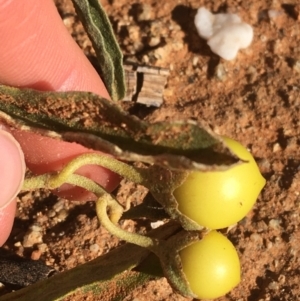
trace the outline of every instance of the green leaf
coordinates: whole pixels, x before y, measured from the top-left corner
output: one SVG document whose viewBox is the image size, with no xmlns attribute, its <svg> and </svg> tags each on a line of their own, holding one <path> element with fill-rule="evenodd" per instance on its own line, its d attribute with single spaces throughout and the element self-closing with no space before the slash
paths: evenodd
<svg viewBox="0 0 300 301">
<path fill-rule="evenodd" d="M 123 65 L 123 56 L 115 37 L 109 20 L 104 10 L 98 0 L 72 0 L 74 7 L 90 39 L 95 50 L 101 72 L 101 76 L 110 95 L 113 100 L 119 100 L 125 98 L 125 83 Z"/>
<path fill-rule="evenodd" d="M 19 89 L 0 85 L 0 111 L 5 112 L 0 114 L 0 120 L 11 126 L 38 133 L 55 138 L 73 142 L 77 142 L 89 148 L 111 154 L 120 160 L 137 161 L 159 165 L 166 168 L 182 170 L 205 170 L 224 169 L 240 160 L 227 148 L 219 136 L 215 135 L 211 130 L 195 121 L 188 121 L 148 123 L 128 114 L 115 104 L 95 94 L 84 92 L 41 92 L 29 89 Z"/>
<path fill-rule="evenodd" d="M 30 286 L 12 293 L 0 297 L 0 301 L 17 301 L 40 300 L 47 301 L 64 300 L 67 296 L 91 294 L 99 300 L 104 301 L 120 301 L 133 290 L 138 286 L 143 284 L 151 279 L 157 278 L 163 276 L 161 269 L 157 265 L 154 271 L 143 263 L 144 268 L 140 271 L 134 271 L 133 269 L 143 262 L 147 263 L 147 257 L 151 251 L 131 244 L 126 244 L 117 248 L 102 256 L 68 271 L 56 274 L 48 279 L 40 281 Z M 160 239 L 167 239 L 179 230 L 179 225 L 174 223 L 169 223 L 151 232 L 153 237 Z"/>
</svg>

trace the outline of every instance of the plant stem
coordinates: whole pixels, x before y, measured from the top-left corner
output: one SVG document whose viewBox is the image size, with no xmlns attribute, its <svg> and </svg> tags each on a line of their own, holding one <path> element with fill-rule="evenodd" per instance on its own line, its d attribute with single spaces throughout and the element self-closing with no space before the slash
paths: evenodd
<svg viewBox="0 0 300 301">
<path fill-rule="evenodd" d="M 74 174 L 73 174 L 64 182 L 66 183 L 77 186 L 81 187 L 95 194 L 98 198 L 104 194 L 106 194 L 107 193 L 104 188 L 103 188 L 99 185 L 90 179 L 80 175 Z"/>
<path fill-rule="evenodd" d="M 51 176 L 50 174 L 44 174 L 42 175 L 25 179 L 21 190 L 24 191 L 29 191 L 38 189 L 43 188 L 45 188 L 46 184 Z"/>
<path fill-rule="evenodd" d="M 71 184 L 84 188 L 93 193 L 99 198 L 106 195 L 109 195 L 108 202 L 108 206 L 110 210 L 109 217 L 110 220 L 115 224 L 119 221 L 122 215 L 124 210 L 122 206 L 119 204 L 117 200 L 112 197 L 99 185 L 90 179 L 76 174 L 72 174 L 68 179 L 66 182 L 67 183 Z"/>
<path fill-rule="evenodd" d="M 107 215 L 107 207 L 111 197 L 109 194 L 105 194 L 104 196 L 100 197 L 96 203 L 96 209 L 97 215 L 101 224 L 102 225 L 113 235 L 125 241 L 148 249 L 152 249 L 154 246 L 158 244 L 158 241 L 149 237 L 148 237 L 134 233 L 131 233 L 124 230 L 120 228 L 111 222 Z"/>
<path fill-rule="evenodd" d="M 76 177 L 70 178 L 76 171 L 76 170 L 85 165 L 98 165 L 106 168 L 120 175 L 128 180 L 138 184 L 141 184 L 144 180 L 143 174 L 133 167 L 123 162 L 117 160 L 111 157 L 94 153 L 90 153 L 79 156 L 70 162 L 60 171 L 56 174 L 46 174 L 25 179 L 22 190 L 32 190 L 42 188 L 55 189 L 59 187 L 65 183 L 68 183 L 85 188 L 99 196 L 106 192 L 104 190 L 100 191 L 100 186 L 96 187 L 97 184 L 93 185 L 90 182 L 87 186 L 83 186 L 79 183 L 83 182 L 88 183 L 82 178 Z M 88 185 L 91 188 L 87 188 Z"/>
<path fill-rule="evenodd" d="M 133 182 L 138 183 L 142 183 L 143 179 L 142 175 L 133 167 L 123 162 L 117 160 L 111 157 L 94 153 L 87 153 L 89 154 L 84 154 L 76 158 L 70 162 L 65 166 L 61 172 L 51 179 L 51 186 L 56 187 L 60 186 L 67 181 L 68 177 L 81 167 L 85 165 L 98 165 L 106 168 L 112 171 Z"/>
</svg>

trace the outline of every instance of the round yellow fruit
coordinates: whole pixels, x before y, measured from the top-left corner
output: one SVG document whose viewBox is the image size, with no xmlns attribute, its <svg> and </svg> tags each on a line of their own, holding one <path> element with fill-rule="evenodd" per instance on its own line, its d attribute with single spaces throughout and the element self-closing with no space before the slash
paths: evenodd
<svg viewBox="0 0 300 301">
<path fill-rule="evenodd" d="M 220 297 L 224 295 L 234 288 L 240 281 L 240 261 L 236 250 L 230 241 L 226 237 L 214 230 L 209 233 L 201 240 L 191 245 L 180 251 L 180 255 L 183 271 L 189 283 L 191 290 L 197 295 L 199 299 L 212 299 Z"/>
<path fill-rule="evenodd" d="M 234 224 L 243 218 L 251 209 L 255 203 L 260 192 L 264 186 L 266 181 L 262 176 L 254 159 L 247 149 L 238 142 L 227 137 L 223 137 L 226 144 L 238 157 L 249 162 L 237 165 L 225 171 L 195 172 L 191 172 L 183 184 L 174 191 L 174 195 L 178 203 L 179 209 L 183 214 L 195 221 L 200 225 L 212 229 L 219 229 L 227 227 Z"/>
</svg>

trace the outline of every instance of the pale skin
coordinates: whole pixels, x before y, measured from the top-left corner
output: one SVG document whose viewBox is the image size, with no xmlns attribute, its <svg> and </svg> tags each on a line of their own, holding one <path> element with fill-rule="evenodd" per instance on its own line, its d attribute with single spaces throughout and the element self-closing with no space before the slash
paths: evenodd
<svg viewBox="0 0 300 301">
<path fill-rule="evenodd" d="M 0 48 L 0 83 L 20 87 L 28 87 L 40 90 L 47 90 L 62 91 L 77 90 L 94 92 L 104 97 L 109 98 L 107 91 L 99 76 L 67 31 L 54 5 L 53 0 L 28 0 L 24 1 L 12 0 L 0 0 L 0 35 L 3 42 Z M 81 154 L 93 151 L 87 149 L 80 145 L 59 141 L 29 133 L 10 129 L 0 124 L 0 148 L 1 152 L 0 167 L 0 247 L 5 242 L 11 231 L 16 208 L 16 195 L 20 189 L 20 184 L 24 171 L 22 163 L 22 157 L 24 152 L 27 167 L 37 174 L 59 170 L 66 163 Z M 88 176 L 110 191 L 118 184 L 119 178 L 114 174 L 98 166 L 87 166 L 80 169 L 80 174 Z M 60 189 L 60 194 L 71 199 L 88 200 L 93 198 L 92 194 L 65 186 Z"/>
</svg>

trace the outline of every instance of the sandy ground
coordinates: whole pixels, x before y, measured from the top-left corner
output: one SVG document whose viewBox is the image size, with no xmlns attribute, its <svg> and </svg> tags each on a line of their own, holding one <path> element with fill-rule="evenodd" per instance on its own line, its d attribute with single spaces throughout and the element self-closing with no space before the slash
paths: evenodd
<svg viewBox="0 0 300 301">
<path fill-rule="evenodd" d="M 294 0 L 285 5 L 282 0 L 216 1 L 171 0 L 167 1 L 146 0 L 142 1 L 102 1 L 108 13 L 126 60 L 141 64 L 169 68 L 170 72 L 164 94 L 164 102 L 160 108 L 150 108 L 132 103 L 126 105 L 125 109 L 141 118 L 152 122 L 164 120 L 192 119 L 207 121 L 215 132 L 235 138 L 248 148 L 256 158 L 267 183 L 252 212 L 227 235 L 238 250 L 242 267 L 242 280 L 239 286 L 218 301 L 300 300 L 299 272 L 300 264 L 299 196 L 300 186 L 299 115 L 300 101 L 300 4 Z M 104 229 L 99 227 L 95 214 L 93 203 L 70 203 L 66 200 L 58 199 L 42 191 L 31 194 L 23 194 L 19 203 L 15 226 L 6 248 L 28 258 L 41 259 L 60 271 L 74 267 L 107 252 L 118 245 L 118 240 L 110 236 Z M 205 41 L 199 38 L 193 24 L 196 9 L 202 5 L 215 12 L 233 11 L 254 28 L 254 40 L 249 48 L 240 52 L 234 61 L 224 61 L 211 52 Z M 165 279 L 150 282 L 134 292 L 123 301 L 138 301 L 189 300 L 173 292 Z M 91 46 L 68 0 L 56 0 L 58 9 L 67 28 L 87 55 L 94 55 Z M 144 190 L 129 183 L 123 183 L 117 194 L 122 199 L 131 198 L 133 204 L 139 202 L 144 195 Z M 123 225 L 124 229 L 133 230 L 136 224 L 127 220 Z M 33 233 L 32 225 L 37 235 L 33 241 L 25 237 L 25 233 Z M 95 300 L 91 297 L 77 296 L 76 300 Z M 276 12 L 271 18 L 267 15 L 269 10 Z"/>
</svg>

